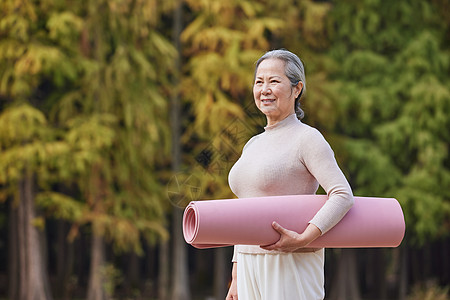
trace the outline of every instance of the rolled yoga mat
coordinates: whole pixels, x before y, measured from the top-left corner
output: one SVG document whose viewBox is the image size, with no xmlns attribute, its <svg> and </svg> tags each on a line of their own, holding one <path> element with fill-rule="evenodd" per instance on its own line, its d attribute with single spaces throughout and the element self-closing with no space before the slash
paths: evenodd
<svg viewBox="0 0 450 300">
<path fill-rule="evenodd" d="M 183 232 L 186 242 L 199 249 L 221 247 L 240 244 L 249 245 L 267 245 L 277 242 L 280 236 L 271 226 L 273 220 L 288 229 L 301 233 L 307 227 L 308 223 L 327 200 L 327 195 L 293 195 L 291 196 L 279 196 L 218 200 L 192 201 L 185 209 L 183 219 Z M 354 205 L 339 223 L 323 235 L 311 243 L 307 247 L 335 248 L 397 247 L 402 241 L 405 231 L 405 225 L 403 213 L 400 205 L 396 199 L 388 198 L 354 197 L 355 201 Z"/>
</svg>

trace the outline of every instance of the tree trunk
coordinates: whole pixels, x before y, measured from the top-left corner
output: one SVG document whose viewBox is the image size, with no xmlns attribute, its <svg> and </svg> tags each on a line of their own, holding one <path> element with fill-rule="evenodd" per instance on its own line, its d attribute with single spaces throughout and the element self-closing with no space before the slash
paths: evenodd
<svg viewBox="0 0 450 300">
<path fill-rule="evenodd" d="M 43 248 L 40 241 L 39 232 L 33 223 L 36 217 L 34 202 L 34 191 L 33 176 L 24 173 L 24 177 L 19 183 L 19 201 L 17 209 L 17 213 L 12 214 L 16 227 L 11 232 L 14 236 L 11 237 L 12 246 L 10 250 L 15 250 L 17 254 L 12 256 L 16 261 L 10 264 L 17 268 L 10 270 L 12 280 L 10 294 L 15 297 L 11 299 L 26 300 L 35 300 L 52 299 L 49 287 L 47 275 L 43 255 Z"/>
<path fill-rule="evenodd" d="M 349 299 L 356 300 L 361 300 L 358 282 L 358 276 L 356 260 L 356 250 L 352 249 L 341 249 L 337 265 L 338 268 L 334 275 L 333 286 L 332 284 L 330 299 L 335 300 L 345 300 Z"/>
<path fill-rule="evenodd" d="M 214 295 L 215 299 L 225 299 L 227 292 L 227 287 L 226 264 L 226 248 L 217 248 L 214 252 Z"/>
<path fill-rule="evenodd" d="M 169 280 L 169 271 L 170 267 L 169 262 L 169 252 L 170 250 L 168 241 L 163 241 L 159 246 L 159 255 L 158 278 L 158 300 L 168 300 Z"/>
<path fill-rule="evenodd" d="M 73 282 L 72 278 L 76 278 L 74 274 L 74 263 L 75 259 L 74 246 L 73 242 L 69 242 L 71 243 L 66 243 L 66 264 L 63 275 L 65 284 L 64 285 L 62 297 L 63 300 L 67 300 L 72 299 L 72 294 L 73 294 L 76 287 L 77 281 Z"/>
<path fill-rule="evenodd" d="M 11 201 L 10 205 L 9 222 L 9 237 L 8 242 L 9 246 L 8 261 L 8 291 L 9 299 L 19 299 L 19 284 L 20 280 L 19 278 L 20 272 L 18 272 L 19 268 L 19 255 L 18 249 L 21 247 L 17 244 L 19 243 L 18 236 L 19 223 L 18 222 L 18 210 L 14 203 Z"/>
<path fill-rule="evenodd" d="M 19 272 L 18 276 L 19 278 L 18 293 L 18 299 L 27 299 L 26 291 L 27 287 L 28 275 L 27 277 L 28 271 L 27 266 L 29 265 L 27 253 L 26 249 L 27 247 L 27 241 L 26 236 L 27 232 L 26 228 L 28 225 L 26 221 L 26 217 L 25 213 L 26 209 L 24 207 L 25 205 L 23 197 L 19 196 L 19 202 L 17 218 L 18 250 L 18 268 Z M 19 186 L 19 190 L 22 190 L 23 186 Z"/>
<path fill-rule="evenodd" d="M 140 286 L 140 271 L 139 267 L 140 263 L 140 260 L 137 254 L 133 252 L 131 252 L 125 256 L 126 262 L 126 276 L 124 284 L 126 294 L 131 295 L 134 289 L 139 288 Z"/>
<path fill-rule="evenodd" d="M 450 282 L 450 258 L 448 254 L 449 252 L 450 254 L 450 250 L 449 243 L 450 245 L 450 240 L 447 238 L 442 241 L 442 249 L 440 257 L 440 261 L 442 262 L 442 275 L 440 276 L 441 280 L 441 284 L 444 285 Z"/>
<path fill-rule="evenodd" d="M 91 257 L 89 279 L 88 287 L 87 300 L 104 300 L 108 299 L 107 295 L 104 288 L 104 276 L 102 272 L 105 263 L 104 252 L 104 245 L 103 238 L 93 232 L 91 239 Z"/>
<path fill-rule="evenodd" d="M 408 249 L 406 246 L 402 245 L 400 248 L 400 262 L 399 283 L 399 287 L 398 291 L 399 291 L 398 299 L 401 300 L 405 300 L 407 296 L 408 276 Z"/>
<path fill-rule="evenodd" d="M 188 275 L 187 254 L 187 249 L 186 244 L 183 238 L 181 225 L 182 223 L 182 212 L 179 208 L 175 207 L 173 210 L 173 220 L 174 224 L 173 239 L 173 273 L 172 275 L 173 283 L 171 299 L 174 300 L 189 300 L 190 298 L 189 279 Z"/>
<path fill-rule="evenodd" d="M 69 244 L 67 241 L 68 227 L 68 223 L 62 220 L 58 220 L 56 224 L 57 224 L 57 235 L 56 240 L 57 246 L 56 271 L 56 282 L 57 296 L 63 299 L 69 299 L 72 292 L 73 286 L 70 282 L 70 277 L 73 272 L 74 252 L 72 243 Z"/>
<path fill-rule="evenodd" d="M 178 53 L 175 63 L 175 72 L 173 82 L 175 88 L 171 100 L 171 116 L 172 138 L 172 169 L 175 173 L 179 171 L 181 163 L 181 155 L 180 134 L 181 136 L 180 120 L 181 116 L 180 109 L 179 85 L 181 69 L 181 63 L 180 58 L 181 54 L 180 41 L 180 36 L 182 28 L 182 4 L 179 0 L 174 11 L 173 41 Z M 173 207 L 173 245 L 174 249 L 173 254 L 172 293 L 171 300 L 190 300 L 190 293 L 188 275 L 187 252 L 187 248 L 183 237 L 181 223 L 182 225 L 182 213 L 184 212 L 177 207 Z"/>
<path fill-rule="evenodd" d="M 387 299 L 386 278 L 386 268 L 385 249 L 379 248 L 381 249 L 367 249 L 368 267 L 366 272 L 367 276 L 367 288 L 370 292 L 371 298 L 376 299 Z"/>
</svg>

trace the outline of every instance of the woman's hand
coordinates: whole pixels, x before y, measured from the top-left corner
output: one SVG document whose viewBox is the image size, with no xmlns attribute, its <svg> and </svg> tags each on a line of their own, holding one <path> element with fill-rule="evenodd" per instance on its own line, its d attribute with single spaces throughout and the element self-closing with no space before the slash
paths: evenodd
<svg viewBox="0 0 450 300">
<path fill-rule="evenodd" d="M 237 290 L 237 263 L 233 263 L 232 276 L 232 281 L 225 300 L 236 300 L 238 299 Z"/>
<path fill-rule="evenodd" d="M 301 248 L 304 248 L 321 235 L 320 229 L 313 224 L 310 223 L 303 233 L 298 233 L 294 231 L 289 230 L 283 227 L 276 222 L 272 222 L 272 227 L 281 235 L 279 240 L 275 243 L 270 245 L 261 246 L 262 249 L 269 250 L 275 250 L 285 252 L 293 252 Z"/>
</svg>

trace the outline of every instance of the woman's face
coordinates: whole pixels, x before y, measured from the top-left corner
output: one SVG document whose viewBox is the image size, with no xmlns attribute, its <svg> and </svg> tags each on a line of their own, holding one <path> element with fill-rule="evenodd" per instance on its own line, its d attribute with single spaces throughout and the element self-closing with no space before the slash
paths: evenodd
<svg viewBox="0 0 450 300">
<path fill-rule="evenodd" d="M 285 74 L 285 64 L 282 60 L 270 58 L 261 62 L 257 69 L 253 88 L 253 92 L 255 103 L 259 110 L 266 115 L 268 123 L 267 125 L 272 125 L 282 120 L 295 112 L 294 106 L 295 98 L 299 95 L 302 85 L 301 81 L 296 87 L 291 87 L 291 82 Z"/>
</svg>

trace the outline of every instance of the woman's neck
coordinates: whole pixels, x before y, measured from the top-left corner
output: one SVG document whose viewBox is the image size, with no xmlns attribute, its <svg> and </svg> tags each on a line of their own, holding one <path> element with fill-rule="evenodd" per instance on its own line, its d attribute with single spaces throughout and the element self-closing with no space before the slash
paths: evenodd
<svg viewBox="0 0 450 300">
<path fill-rule="evenodd" d="M 267 126 L 272 126 L 282 121 L 288 117 L 289 116 L 295 113 L 295 111 L 291 111 L 293 112 L 286 113 L 275 117 L 275 116 L 266 115 L 267 123 L 266 127 Z"/>
</svg>

